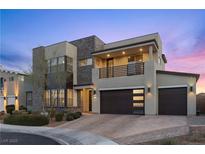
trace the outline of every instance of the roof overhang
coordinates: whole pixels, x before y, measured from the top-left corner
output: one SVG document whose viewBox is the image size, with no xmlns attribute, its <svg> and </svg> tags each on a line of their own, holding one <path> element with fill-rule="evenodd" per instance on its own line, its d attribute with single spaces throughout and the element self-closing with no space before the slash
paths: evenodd
<svg viewBox="0 0 205 154">
<path fill-rule="evenodd" d="M 185 72 L 179 72 L 169 71 L 157 70 L 157 72 L 156 70 L 157 74 L 163 74 L 174 75 L 181 76 L 194 77 L 196 78 L 196 82 L 199 78 L 200 76 L 200 74 L 189 73 Z"/>
<path fill-rule="evenodd" d="M 145 46 L 150 45 L 152 45 L 156 48 L 154 49 L 158 49 L 158 45 L 156 40 L 154 39 L 150 40 L 141 42 L 138 42 L 134 43 L 121 46 L 119 46 L 111 48 L 100 50 L 99 50 L 92 52 L 92 55 L 95 55 L 107 53 L 114 52 L 122 50 L 124 50 L 137 47 Z"/>
</svg>

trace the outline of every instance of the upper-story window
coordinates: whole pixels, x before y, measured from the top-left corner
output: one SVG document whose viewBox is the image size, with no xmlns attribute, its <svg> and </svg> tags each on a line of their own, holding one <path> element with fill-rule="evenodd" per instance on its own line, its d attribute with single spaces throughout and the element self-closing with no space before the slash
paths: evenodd
<svg viewBox="0 0 205 154">
<path fill-rule="evenodd" d="M 51 60 L 47 60 L 48 73 L 52 72 L 51 71 Z"/>
<path fill-rule="evenodd" d="M 57 65 L 57 58 L 53 58 L 52 60 L 51 58 L 51 66 L 53 66 Z"/>
<path fill-rule="evenodd" d="M 81 66 L 85 66 L 92 65 L 92 58 L 90 58 L 86 59 L 80 60 L 79 65 Z"/>
<path fill-rule="evenodd" d="M 14 77 L 12 76 L 10 77 L 9 78 L 10 83 L 11 82 L 14 81 Z"/>
<path fill-rule="evenodd" d="M 1 91 L 4 87 L 4 78 L 2 76 L 0 79 L 0 89 Z"/>
<path fill-rule="evenodd" d="M 68 72 L 72 72 L 73 66 L 73 59 L 71 57 L 67 57 L 67 70 Z"/>
<path fill-rule="evenodd" d="M 17 78 L 21 81 L 24 81 L 24 76 L 20 76 Z"/>
<path fill-rule="evenodd" d="M 73 61 L 71 57 L 62 56 L 62 57 L 53 58 L 48 60 L 47 59 L 48 73 L 62 72 L 65 71 L 72 71 L 72 61 Z"/>
<path fill-rule="evenodd" d="M 64 64 L 65 62 L 65 57 L 59 57 L 58 60 L 58 64 Z"/>
</svg>

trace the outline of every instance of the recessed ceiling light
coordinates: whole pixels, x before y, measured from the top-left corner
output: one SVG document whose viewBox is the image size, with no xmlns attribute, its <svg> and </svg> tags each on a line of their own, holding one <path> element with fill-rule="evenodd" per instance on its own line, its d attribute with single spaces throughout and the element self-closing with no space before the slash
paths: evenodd
<svg viewBox="0 0 205 154">
<path fill-rule="evenodd" d="M 125 55 L 125 51 L 123 51 L 122 54 Z"/>
<path fill-rule="evenodd" d="M 110 54 L 107 54 L 107 57 L 110 57 Z"/>
<path fill-rule="evenodd" d="M 142 47 L 141 49 L 140 47 L 139 51 L 143 51 Z"/>
</svg>

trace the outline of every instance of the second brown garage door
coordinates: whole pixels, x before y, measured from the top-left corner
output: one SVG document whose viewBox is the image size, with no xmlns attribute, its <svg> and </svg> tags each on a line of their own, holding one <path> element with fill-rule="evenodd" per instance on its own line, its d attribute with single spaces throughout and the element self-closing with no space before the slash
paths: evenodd
<svg viewBox="0 0 205 154">
<path fill-rule="evenodd" d="M 133 113 L 133 109 L 132 98 L 133 97 L 132 90 L 128 89 L 129 90 L 119 90 L 101 91 L 100 94 L 100 111 L 101 113 L 116 114 L 131 114 Z"/>
<path fill-rule="evenodd" d="M 166 88 L 159 89 L 159 114 L 162 115 L 187 115 L 187 89 L 186 87 L 182 87 L 182 88 Z"/>
</svg>

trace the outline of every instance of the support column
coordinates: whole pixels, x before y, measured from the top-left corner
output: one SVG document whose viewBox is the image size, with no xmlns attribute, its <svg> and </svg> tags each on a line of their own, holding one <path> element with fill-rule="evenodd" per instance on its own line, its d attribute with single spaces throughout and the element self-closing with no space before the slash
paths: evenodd
<svg viewBox="0 0 205 154">
<path fill-rule="evenodd" d="M 153 60 L 153 47 L 151 46 L 149 46 L 149 60 Z"/>
</svg>

